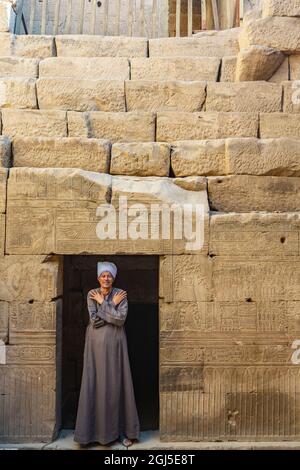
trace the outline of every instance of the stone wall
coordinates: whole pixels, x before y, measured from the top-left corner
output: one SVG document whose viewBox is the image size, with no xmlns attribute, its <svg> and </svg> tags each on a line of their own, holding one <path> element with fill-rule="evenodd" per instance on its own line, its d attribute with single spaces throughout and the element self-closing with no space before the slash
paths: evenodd
<svg viewBox="0 0 300 470">
<path fill-rule="evenodd" d="M 87 36 L 15 36 L 3 31 L 0 42 L 0 104 L 1 110 L 0 167 L 0 331 L 1 335 L 0 416 L 0 441 L 52 440 L 60 426 L 61 331 L 64 255 L 159 255 L 160 397 L 160 438 L 165 441 L 245 440 L 261 441 L 300 440 L 300 389 L 298 352 L 293 348 L 300 335 L 300 224 L 299 109 L 297 83 L 299 79 L 300 36 L 299 1 L 291 11 L 289 2 L 265 0 L 261 16 L 245 23 L 244 28 L 200 33 L 196 38 L 153 38 L 95 37 L 92 44 Z M 101 240 L 97 235 L 99 216 L 96 209 L 102 204 L 111 205 L 120 213 L 120 196 L 126 196 L 130 204 L 144 204 L 144 212 L 149 212 L 152 204 L 199 204 L 203 209 L 203 245 L 194 250 L 187 243 L 187 235 L 182 239 L 174 238 L 176 223 L 171 224 L 171 237 Z"/>
</svg>

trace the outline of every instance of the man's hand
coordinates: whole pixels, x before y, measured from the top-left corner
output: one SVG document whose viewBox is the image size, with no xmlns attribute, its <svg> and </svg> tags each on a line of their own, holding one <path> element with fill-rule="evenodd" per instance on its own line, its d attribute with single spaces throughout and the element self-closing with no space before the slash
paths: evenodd
<svg viewBox="0 0 300 470">
<path fill-rule="evenodd" d="M 114 295 L 113 300 L 112 300 L 116 307 L 124 298 L 128 297 L 127 296 L 127 292 L 123 290 Z"/>
<path fill-rule="evenodd" d="M 94 328 L 98 328 L 104 326 L 107 322 L 99 317 L 96 317 L 96 318 L 92 320 L 92 324 Z"/>
<path fill-rule="evenodd" d="M 90 298 L 94 300 L 101 305 L 103 303 L 104 299 L 104 297 L 102 293 L 98 291 L 93 290 L 90 295 Z"/>
</svg>

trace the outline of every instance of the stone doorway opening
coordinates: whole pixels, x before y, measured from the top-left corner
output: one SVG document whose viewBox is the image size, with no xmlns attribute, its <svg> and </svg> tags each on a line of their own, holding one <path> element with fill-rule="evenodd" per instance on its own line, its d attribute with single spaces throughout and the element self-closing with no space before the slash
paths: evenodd
<svg viewBox="0 0 300 470">
<path fill-rule="evenodd" d="M 96 268 L 98 260 L 109 260 L 115 263 L 119 269 L 114 285 L 127 291 L 129 308 L 125 328 L 137 407 L 142 431 L 159 429 L 159 306 L 158 302 L 159 294 L 159 256 L 137 255 L 65 255 L 64 260 L 62 335 L 62 417 L 61 425 L 63 429 L 74 429 L 82 374 L 85 331 L 89 318 L 86 302 L 87 292 L 91 289 L 99 286 L 96 273 Z"/>
</svg>

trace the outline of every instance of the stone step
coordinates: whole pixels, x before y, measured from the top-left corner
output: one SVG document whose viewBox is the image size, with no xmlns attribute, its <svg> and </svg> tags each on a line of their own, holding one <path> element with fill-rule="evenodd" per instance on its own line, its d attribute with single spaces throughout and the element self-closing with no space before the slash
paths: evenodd
<svg viewBox="0 0 300 470">
<path fill-rule="evenodd" d="M 227 138 L 229 139 L 186 141 L 171 142 L 171 165 L 174 175 L 178 177 L 193 176 L 207 176 L 228 175 L 232 174 L 239 175 L 262 175 L 285 176 L 300 176 L 300 139 L 285 138 L 271 139 L 243 138 Z"/>
<path fill-rule="evenodd" d="M 0 78 L 6 77 L 10 77 L 17 78 L 15 77 L 37 78 L 39 75 L 39 59 L 33 58 L 20 57 L 8 56 L 0 57 Z"/>
<path fill-rule="evenodd" d="M 183 111 L 192 112 L 201 111 L 205 102 L 206 96 L 206 82 L 196 81 L 149 81 L 145 80 L 139 81 L 131 80 L 125 82 L 126 107 L 128 111 L 150 111 L 154 112 L 163 111 Z"/>
<path fill-rule="evenodd" d="M 148 112 L 119 112 L 119 113 L 95 111 L 82 113 L 78 112 L 68 111 L 67 115 L 69 136 L 73 137 L 91 137 L 108 139 L 112 142 L 151 142 L 155 141 L 155 135 L 156 114 Z"/>
<path fill-rule="evenodd" d="M 217 81 L 221 60 L 217 57 L 152 57 L 148 58 L 134 58 L 130 59 L 131 71 L 131 80 L 177 80 L 212 81 Z"/>
<path fill-rule="evenodd" d="M 39 64 L 39 78 L 63 78 L 115 80 L 126 80 L 130 78 L 130 70 L 128 58 L 118 57 L 57 57 L 42 59 Z"/>
<path fill-rule="evenodd" d="M 23 109 L 27 108 L 32 109 L 36 109 L 38 106 L 36 94 L 36 80 L 33 78 L 20 78 L 0 78 L 0 108 L 19 108 Z"/>
<path fill-rule="evenodd" d="M 0 56 L 15 56 L 37 58 L 44 58 L 54 56 L 56 55 L 54 37 L 46 35 L 17 35 L 10 33 L 0 33 Z"/>
<path fill-rule="evenodd" d="M 199 56 L 206 57 L 219 57 L 237 55 L 239 48 L 238 39 L 241 32 L 241 28 L 234 28 L 232 29 L 217 31 L 210 31 L 202 32 L 192 37 L 188 37 L 149 39 L 149 57 L 164 57 L 169 56 L 195 57 Z"/>
<path fill-rule="evenodd" d="M 270 83 L 263 81 L 258 81 L 254 82 L 250 81 L 248 82 L 232 83 L 224 82 L 215 83 L 209 82 L 207 85 L 207 96 L 205 104 L 205 108 L 207 111 L 240 112 L 277 112 L 282 110 L 282 100 L 283 88 L 281 84 L 274 83 Z"/>
<path fill-rule="evenodd" d="M 291 73 L 291 79 L 297 79 L 300 75 L 298 71 L 297 60 L 293 61 L 294 65 L 293 72 L 293 76 L 296 78 L 292 78 L 292 74 L 290 71 L 290 62 L 292 57 L 298 57 L 296 56 L 291 56 L 286 58 L 277 70 L 267 81 L 274 83 L 279 83 L 289 80 L 289 76 Z M 237 56 L 226 56 L 222 58 L 220 82 L 235 82 L 236 78 L 237 64 L 238 60 Z M 255 78 L 247 78 L 249 80 L 257 81 L 256 75 L 258 72 L 256 64 L 252 61 L 251 65 L 253 69 L 252 72 Z M 245 72 L 249 75 L 251 68 L 249 63 L 245 63 Z M 261 80 L 265 80 L 264 76 Z"/>
<path fill-rule="evenodd" d="M 148 40 L 143 37 L 108 36 L 88 35 L 57 35 L 55 38 L 56 49 L 58 57 L 64 56 L 73 57 L 124 57 L 128 58 L 133 57 L 147 57 L 148 53 Z"/>
<path fill-rule="evenodd" d="M 231 137 L 258 137 L 259 113 L 223 112 L 201 112 L 197 113 L 177 112 L 159 112 L 157 114 L 156 141 L 170 142 L 178 140 L 192 140 L 215 139 L 219 139 Z"/>
<path fill-rule="evenodd" d="M 71 168 L 80 168 L 89 171 L 104 173 L 109 173 L 111 146 L 109 140 L 89 138 L 63 137 L 52 138 L 50 137 L 15 137 L 12 142 L 13 167 L 36 167 L 43 168 L 48 167 Z"/>
<path fill-rule="evenodd" d="M 277 138 L 281 137 L 300 138 L 300 114 L 293 113 L 291 114 L 289 113 L 280 112 L 276 113 L 260 113 L 260 138 Z"/>
</svg>

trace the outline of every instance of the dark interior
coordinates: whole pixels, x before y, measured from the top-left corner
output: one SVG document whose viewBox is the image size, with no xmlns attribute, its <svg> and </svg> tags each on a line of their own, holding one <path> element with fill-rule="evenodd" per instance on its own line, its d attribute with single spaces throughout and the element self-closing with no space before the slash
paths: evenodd
<svg viewBox="0 0 300 470">
<path fill-rule="evenodd" d="M 118 266 L 118 271 L 114 286 L 126 290 L 129 306 L 125 327 L 127 338 L 129 356 L 137 407 L 142 431 L 158 429 L 159 425 L 159 324 L 158 299 L 158 274 L 159 256 L 139 256 L 98 255 L 66 255 L 64 259 L 63 329 L 62 338 L 62 429 L 74 429 L 81 381 L 85 332 L 89 319 L 86 303 L 87 291 L 100 286 L 97 280 L 97 261 L 108 260 L 113 262 Z"/>
</svg>

